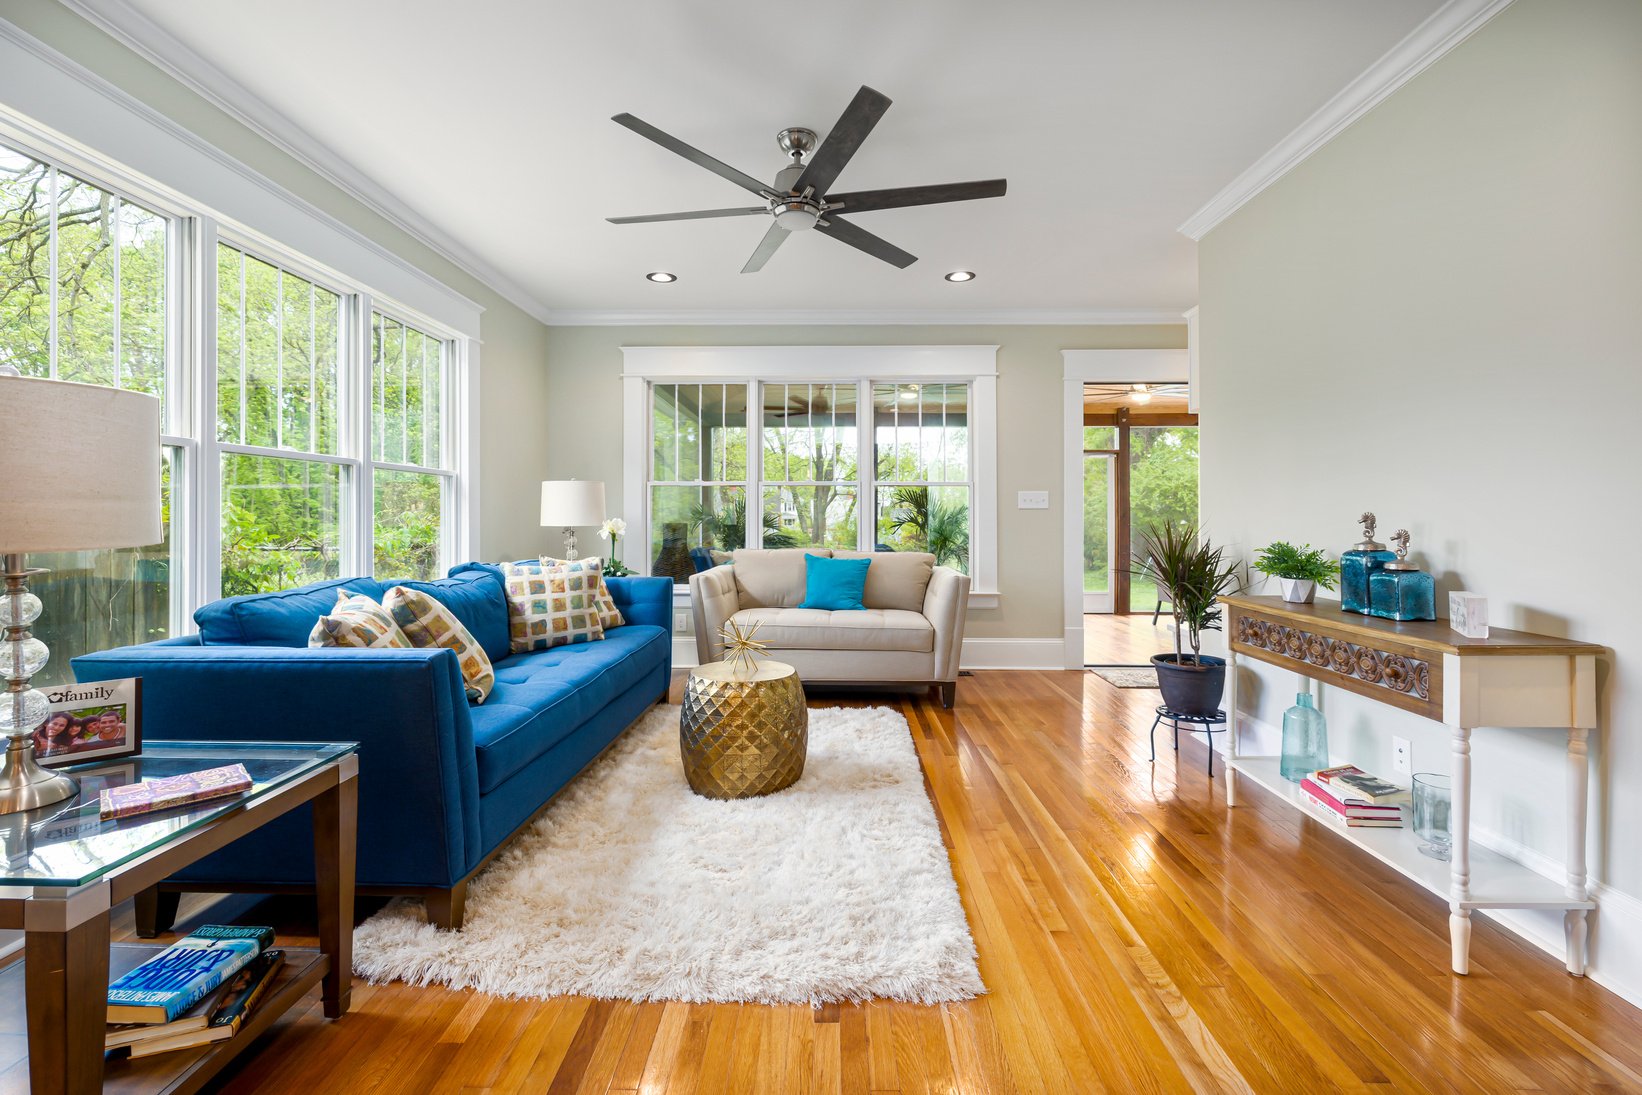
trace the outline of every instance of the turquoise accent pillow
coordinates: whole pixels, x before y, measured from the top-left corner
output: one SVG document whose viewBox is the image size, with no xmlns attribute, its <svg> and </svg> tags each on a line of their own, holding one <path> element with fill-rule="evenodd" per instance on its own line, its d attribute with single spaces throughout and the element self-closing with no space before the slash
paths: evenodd
<svg viewBox="0 0 1642 1095">
<path fill-rule="evenodd" d="M 806 596 L 802 608 L 829 610 L 864 610 L 863 597 L 868 570 L 872 560 L 868 558 L 838 559 L 806 554 Z"/>
</svg>

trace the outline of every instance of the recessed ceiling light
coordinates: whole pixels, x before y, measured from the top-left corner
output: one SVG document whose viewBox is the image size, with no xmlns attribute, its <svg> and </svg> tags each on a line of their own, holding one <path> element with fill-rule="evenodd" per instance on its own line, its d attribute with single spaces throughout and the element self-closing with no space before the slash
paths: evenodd
<svg viewBox="0 0 1642 1095">
<path fill-rule="evenodd" d="M 944 276 L 946 281 L 957 283 L 970 281 L 975 279 L 977 275 L 973 271 L 960 269 L 949 272 Z"/>
<path fill-rule="evenodd" d="M 1136 403 L 1141 404 L 1149 403 L 1152 397 L 1152 393 L 1147 384 L 1137 384 L 1134 390 L 1133 398 Z"/>
<path fill-rule="evenodd" d="M 678 280 L 677 275 L 664 271 L 653 271 L 645 275 L 646 279 L 655 283 L 671 283 Z"/>
</svg>

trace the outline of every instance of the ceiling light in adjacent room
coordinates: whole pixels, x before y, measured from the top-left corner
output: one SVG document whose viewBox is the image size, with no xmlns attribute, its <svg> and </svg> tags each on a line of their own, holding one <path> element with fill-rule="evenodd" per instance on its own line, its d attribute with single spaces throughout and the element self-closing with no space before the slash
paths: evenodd
<svg viewBox="0 0 1642 1095">
<path fill-rule="evenodd" d="M 655 283 L 671 283 L 678 280 L 677 275 L 664 271 L 653 271 L 645 275 L 646 279 Z"/>
<path fill-rule="evenodd" d="M 946 281 L 958 283 L 971 281 L 975 279 L 977 275 L 973 271 L 960 269 L 949 272 L 944 275 Z"/>
</svg>

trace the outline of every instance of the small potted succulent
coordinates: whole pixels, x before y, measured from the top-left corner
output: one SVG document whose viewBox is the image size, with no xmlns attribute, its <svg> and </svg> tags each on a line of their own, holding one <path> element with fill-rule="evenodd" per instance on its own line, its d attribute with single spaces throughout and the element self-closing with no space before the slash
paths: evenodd
<svg viewBox="0 0 1642 1095">
<path fill-rule="evenodd" d="M 1215 716 L 1219 710 L 1225 679 L 1225 660 L 1200 653 L 1202 632 L 1219 629 L 1222 615 L 1218 597 L 1242 589 L 1236 562 L 1225 558 L 1224 549 L 1215 547 L 1193 527 L 1166 524 L 1151 526 L 1143 532 L 1134 573 L 1153 581 L 1171 606 L 1175 624 L 1175 653 L 1152 656 L 1166 708 L 1181 715 Z M 1192 647 L 1189 655 L 1184 651 L 1183 640 Z"/>
<path fill-rule="evenodd" d="M 1318 586 L 1331 591 L 1336 588 L 1340 567 L 1338 561 L 1329 560 L 1322 549 L 1314 549 L 1308 544 L 1297 547 L 1287 542 L 1277 541 L 1259 550 L 1252 565 L 1255 570 L 1278 580 L 1283 601 L 1291 603 L 1312 603 Z"/>
</svg>

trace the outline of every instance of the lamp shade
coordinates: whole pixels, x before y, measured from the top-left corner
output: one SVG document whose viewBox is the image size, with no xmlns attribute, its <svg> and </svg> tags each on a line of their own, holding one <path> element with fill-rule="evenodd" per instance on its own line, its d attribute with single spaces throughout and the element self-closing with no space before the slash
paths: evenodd
<svg viewBox="0 0 1642 1095">
<path fill-rule="evenodd" d="M 541 524 L 545 527 L 588 527 L 600 525 L 606 519 L 604 485 L 602 481 L 567 480 L 563 481 L 543 481 L 541 497 Z"/>
<path fill-rule="evenodd" d="M 161 508 L 160 401 L 143 393 L 68 382 L 0 375 L 0 434 L 4 447 L 4 466 L 0 473 L 0 553 L 25 553 L 147 546 L 162 542 Z"/>
</svg>

